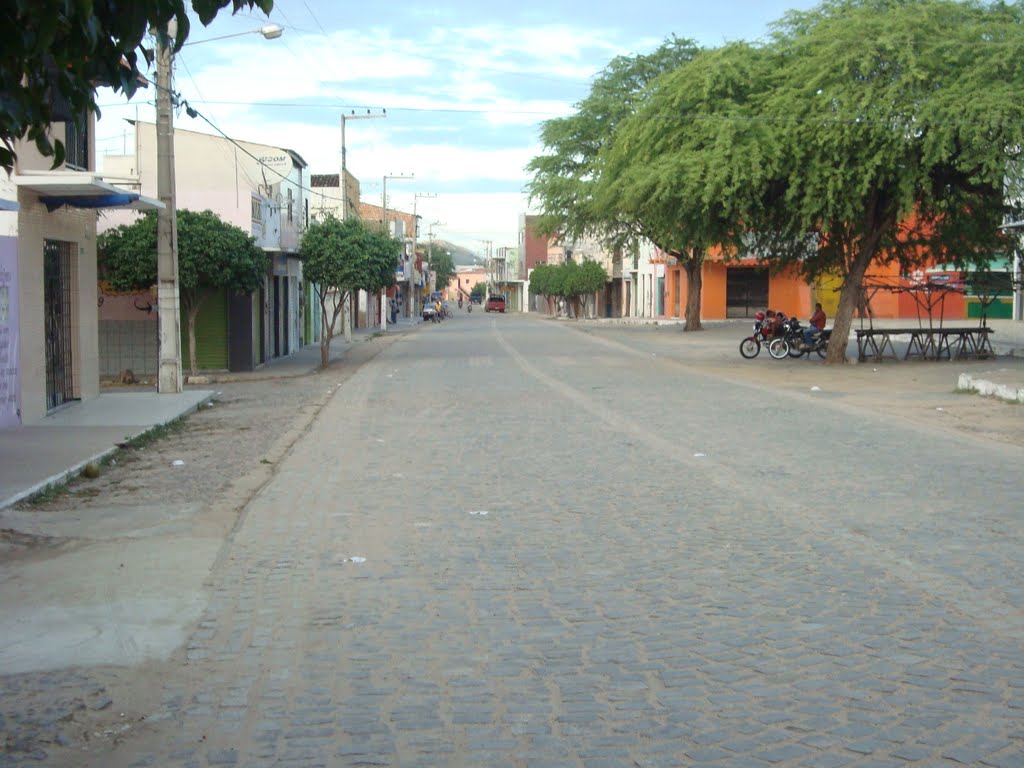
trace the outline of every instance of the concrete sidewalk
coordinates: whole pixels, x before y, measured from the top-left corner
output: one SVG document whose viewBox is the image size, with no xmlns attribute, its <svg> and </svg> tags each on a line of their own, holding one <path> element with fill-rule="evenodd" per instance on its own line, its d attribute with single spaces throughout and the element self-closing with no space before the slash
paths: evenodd
<svg viewBox="0 0 1024 768">
<path fill-rule="evenodd" d="M 89 462 L 98 461 L 117 450 L 119 445 L 152 429 L 187 415 L 215 397 L 217 391 L 209 386 L 220 382 L 265 380 L 313 374 L 320 368 L 320 347 L 316 344 L 304 347 L 288 357 L 274 359 L 253 372 L 239 373 L 215 373 L 195 378 L 181 394 L 159 394 L 152 388 L 108 387 L 95 399 L 69 404 L 35 424 L 0 431 L 0 509 L 8 507 L 50 485 L 59 483 L 76 474 Z M 355 332 L 351 343 L 339 338 L 332 339 L 330 361 L 334 363 L 343 359 L 352 346 L 372 338 L 379 332 L 375 329 L 361 329 Z M 407 332 L 418 326 L 418 321 L 401 320 L 396 326 L 389 327 L 387 334 Z"/>
<path fill-rule="evenodd" d="M 101 393 L 99 397 L 80 403 L 71 404 L 35 424 L 0 431 L 0 510 L 22 499 L 78 473 L 89 462 L 99 460 L 117 450 L 117 446 L 143 433 L 194 411 L 214 396 L 213 390 L 192 389 L 178 394 L 159 394 L 155 392 L 137 392 Z"/>
</svg>

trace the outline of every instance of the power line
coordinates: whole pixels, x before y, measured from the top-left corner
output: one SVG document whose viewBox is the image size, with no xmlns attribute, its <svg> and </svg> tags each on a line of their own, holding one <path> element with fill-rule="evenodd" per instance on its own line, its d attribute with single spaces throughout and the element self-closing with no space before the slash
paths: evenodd
<svg viewBox="0 0 1024 768">
<path fill-rule="evenodd" d="M 388 106 L 386 111 L 393 112 L 467 114 L 498 114 L 528 116 L 561 116 L 560 112 L 535 110 L 520 110 L 485 108 L 435 107 L 392 107 Z M 297 108 L 344 110 L 352 109 L 361 110 L 369 109 L 373 110 L 384 109 L 378 106 L 339 104 L 320 104 L 281 102 L 258 102 L 248 101 L 198 100 L 193 103 L 216 105 Z M 123 102 L 110 104 L 97 105 L 101 108 L 124 106 Z"/>
</svg>

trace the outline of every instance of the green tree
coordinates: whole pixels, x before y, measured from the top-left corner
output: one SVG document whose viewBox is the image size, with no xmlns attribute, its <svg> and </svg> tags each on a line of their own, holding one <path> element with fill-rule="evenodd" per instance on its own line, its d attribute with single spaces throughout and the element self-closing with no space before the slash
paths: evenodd
<svg viewBox="0 0 1024 768">
<path fill-rule="evenodd" d="M 6 0 L 0 8 L 0 26 L 4 29 L 0 58 L 0 165 L 10 173 L 15 161 L 14 142 L 27 137 L 44 156 L 54 156 L 54 168 L 63 162 L 64 148 L 60 142 L 52 142 L 49 131 L 54 119 L 54 100 L 66 102 L 70 115 L 100 114 L 96 104 L 96 84 L 107 85 L 131 98 L 144 80 L 138 66 L 140 59 L 152 63 L 155 51 L 144 42 L 150 29 L 165 30 L 170 19 L 177 19 L 177 30 L 173 45 L 177 51 L 191 32 L 185 0 L 141 0 L 129 3 L 112 0 Z M 209 24 L 221 10 L 230 5 L 233 13 L 257 7 L 269 15 L 274 0 L 192 0 L 191 6 L 204 26 Z"/>
<path fill-rule="evenodd" d="M 603 266 L 594 261 L 585 260 L 580 265 L 570 261 L 556 268 L 562 271 L 561 284 L 562 295 L 572 306 L 576 318 L 580 317 L 581 313 L 585 315 L 589 302 L 597 292 L 604 289 L 608 281 L 608 275 Z"/>
<path fill-rule="evenodd" d="M 773 258 L 800 267 L 810 279 L 824 273 L 838 274 L 843 280 L 827 361 L 843 362 L 853 314 L 862 297 L 864 279 L 871 264 L 897 260 L 905 269 L 926 259 L 982 263 L 1002 245 L 998 226 L 1007 212 L 1003 187 L 1008 169 L 1019 165 L 1024 139 L 1024 30 L 1022 5 L 941 0 L 832 0 L 809 12 L 790 12 L 775 29 L 770 48 L 774 58 L 771 83 L 765 88 L 757 119 L 771 127 L 774 142 L 762 145 L 771 178 L 749 181 L 762 193 L 760 203 L 751 207 L 745 220 Z"/>
<path fill-rule="evenodd" d="M 470 296 L 482 299 L 486 293 L 487 288 L 486 283 L 482 282 L 477 282 L 472 288 Z"/>
<path fill-rule="evenodd" d="M 548 303 L 549 314 L 554 314 L 555 299 L 562 295 L 562 278 L 564 273 L 560 272 L 558 266 L 545 263 L 535 265 L 530 274 L 530 292 L 544 296 Z"/>
<path fill-rule="evenodd" d="M 759 50 L 741 42 L 718 49 L 703 50 L 656 80 L 636 114 L 626 118 L 603 148 L 593 196 L 597 209 L 613 211 L 634 222 L 635 232 L 678 259 L 687 274 L 685 331 L 700 330 L 702 275 L 705 258 L 710 248 L 719 248 L 726 257 L 738 253 L 744 244 L 743 215 L 749 207 L 746 199 L 751 184 L 762 179 L 764 142 L 769 141 L 762 124 L 752 119 L 753 101 L 765 84 L 765 59 Z M 737 177 L 737 169 L 742 169 L 742 184 Z"/>
<path fill-rule="evenodd" d="M 183 209 L 177 211 L 179 282 L 181 304 L 186 316 L 189 345 L 190 371 L 194 376 L 197 371 L 195 324 L 200 310 L 207 299 L 224 290 L 250 294 L 263 284 L 268 264 L 267 256 L 246 231 L 223 221 L 211 211 L 195 212 Z M 98 239 L 98 250 L 102 276 L 117 290 L 143 290 L 155 284 L 157 279 L 157 226 L 155 213 L 148 212 L 134 222 L 104 233 Z"/>
<path fill-rule="evenodd" d="M 577 104 L 574 115 L 545 121 L 540 134 L 546 153 L 531 160 L 526 169 L 534 176 L 526 188 L 532 201 L 540 205 L 540 214 L 536 228 L 539 234 L 575 239 L 594 236 L 609 240 L 620 240 L 637 236 L 637 223 L 616 209 L 597 204 L 594 198 L 594 188 L 600 174 L 600 151 L 615 133 L 620 123 L 638 110 L 646 97 L 648 85 L 660 75 L 676 68 L 691 59 L 698 50 L 693 41 L 672 36 L 651 53 L 613 59 L 596 78 L 587 97 Z"/>
<path fill-rule="evenodd" d="M 336 334 L 338 317 L 358 290 L 377 292 L 394 284 L 395 268 L 402 251 L 401 243 L 384 232 L 355 218 L 341 220 L 329 215 L 325 220 L 312 223 L 302 237 L 299 252 L 302 259 L 304 276 L 314 285 L 322 309 L 321 366 L 326 367 L 329 362 L 330 342 Z"/>
<path fill-rule="evenodd" d="M 435 274 L 435 284 L 439 291 L 448 286 L 452 279 L 457 273 L 456 268 L 450 253 L 445 250 L 434 250 L 433 254 L 430 258 L 430 265 L 431 269 Z"/>
</svg>

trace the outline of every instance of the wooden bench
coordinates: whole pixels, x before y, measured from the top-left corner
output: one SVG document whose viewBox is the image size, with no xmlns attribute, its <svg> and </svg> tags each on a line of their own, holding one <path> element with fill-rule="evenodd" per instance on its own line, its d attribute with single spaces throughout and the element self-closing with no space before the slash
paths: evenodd
<svg viewBox="0 0 1024 768">
<path fill-rule="evenodd" d="M 910 340 L 903 358 L 919 357 L 926 360 L 975 358 L 980 359 L 995 356 L 989 338 L 993 330 L 985 325 L 968 327 L 855 329 L 858 348 L 858 360 L 863 362 L 869 359 L 880 361 L 886 357 L 897 358 L 892 340 L 894 336 L 908 335 Z"/>
</svg>

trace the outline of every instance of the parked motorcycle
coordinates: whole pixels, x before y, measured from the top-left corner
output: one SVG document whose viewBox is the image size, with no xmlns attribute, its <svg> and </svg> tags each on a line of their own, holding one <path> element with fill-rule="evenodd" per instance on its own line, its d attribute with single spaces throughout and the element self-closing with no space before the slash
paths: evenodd
<svg viewBox="0 0 1024 768">
<path fill-rule="evenodd" d="M 752 359 L 758 355 L 762 345 L 768 347 L 769 353 L 775 356 L 772 352 L 770 343 L 773 339 L 773 324 L 766 319 L 764 312 L 758 312 L 755 316 L 752 335 L 743 339 L 740 344 L 740 354 L 747 359 Z"/>
<path fill-rule="evenodd" d="M 769 352 L 775 359 L 781 359 L 787 356 L 797 358 L 815 353 L 823 360 L 826 356 L 828 343 L 831 333 L 831 329 L 826 329 L 815 334 L 811 346 L 807 349 L 804 344 L 803 334 L 804 330 L 797 318 L 793 317 L 784 323 L 784 334 L 769 342 Z"/>
</svg>

